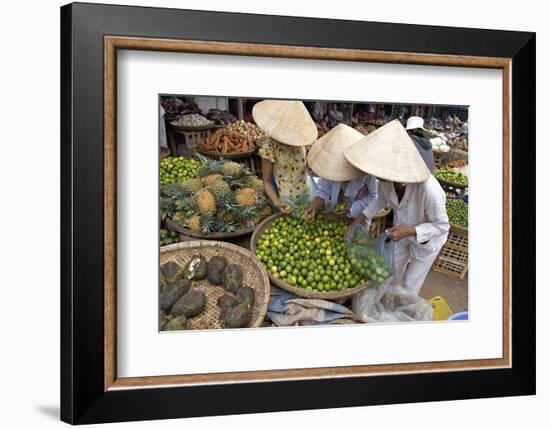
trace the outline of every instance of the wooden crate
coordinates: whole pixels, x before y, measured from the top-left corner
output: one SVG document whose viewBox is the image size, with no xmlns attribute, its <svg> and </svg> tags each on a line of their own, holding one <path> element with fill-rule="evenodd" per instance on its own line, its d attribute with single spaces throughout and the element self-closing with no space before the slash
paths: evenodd
<svg viewBox="0 0 550 428">
<path fill-rule="evenodd" d="M 175 132 L 179 137 L 181 142 L 184 144 L 185 148 L 186 155 L 192 156 L 196 155 L 199 144 L 204 140 L 210 137 L 211 133 L 210 129 L 199 130 L 193 131 L 188 131 L 175 128 Z M 177 141 L 174 143 L 177 145 Z M 177 153 L 177 146 L 176 150 Z"/>
<path fill-rule="evenodd" d="M 433 270 L 462 280 L 464 277 L 468 269 L 468 230 L 451 225 L 447 241 L 442 248 L 432 267 Z"/>
</svg>

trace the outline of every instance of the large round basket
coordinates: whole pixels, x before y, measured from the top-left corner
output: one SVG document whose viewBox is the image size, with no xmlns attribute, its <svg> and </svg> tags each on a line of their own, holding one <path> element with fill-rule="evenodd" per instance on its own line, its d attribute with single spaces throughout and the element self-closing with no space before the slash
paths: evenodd
<svg viewBox="0 0 550 428">
<path fill-rule="evenodd" d="M 200 254 L 208 260 L 217 255 L 225 257 L 229 263 L 234 263 L 241 267 L 243 275 L 243 284 L 255 290 L 255 301 L 252 311 L 252 317 L 249 327 L 259 327 L 264 320 L 270 295 L 270 286 L 267 271 L 255 256 L 249 251 L 241 247 L 224 242 L 198 240 L 196 241 L 182 242 L 166 246 L 160 248 L 160 264 L 170 261 L 174 261 L 183 268 L 193 255 Z M 217 304 L 217 299 L 226 293 L 223 287 L 212 285 L 206 279 L 199 281 L 193 281 L 192 288 L 203 291 L 207 299 L 205 308 L 201 314 L 188 320 L 186 329 L 196 330 L 207 329 L 217 329 L 222 328 L 219 318 L 219 308 Z"/>
<path fill-rule="evenodd" d="M 279 278 L 274 277 L 269 271 L 267 271 L 270 281 L 275 285 L 298 296 L 306 298 L 312 298 L 328 300 L 337 300 L 347 298 L 361 291 L 371 285 L 367 282 L 346 290 L 338 291 L 329 291 L 325 292 L 315 291 L 309 291 L 299 287 L 293 286 L 283 281 Z M 262 221 L 255 229 L 252 235 L 250 244 L 252 253 L 256 254 L 256 244 L 265 230 L 270 228 L 273 222 L 276 218 L 289 215 L 282 213 L 277 213 Z"/>
<path fill-rule="evenodd" d="M 452 187 L 458 189 L 463 189 L 468 188 L 468 184 L 463 184 L 446 181 L 446 180 L 436 177 L 436 178 L 440 183 L 441 184 L 445 186 Z"/>
<path fill-rule="evenodd" d="M 198 239 L 213 240 L 219 239 L 220 240 L 229 239 L 247 235 L 254 231 L 254 227 L 250 227 L 245 229 L 241 229 L 233 232 L 214 232 L 206 234 L 199 232 L 192 231 L 186 228 L 181 227 L 177 225 L 172 221 L 170 219 L 166 219 L 165 222 L 167 229 L 175 231 L 186 236 Z"/>
<path fill-rule="evenodd" d="M 250 150 L 244 152 L 221 154 L 223 153 L 212 152 L 201 150 L 200 145 L 197 149 L 197 153 L 210 157 L 214 159 L 239 159 L 246 158 L 252 155 L 256 151 L 256 147 Z"/>
<path fill-rule="evenodd" d="M 180 131 L 187 132 L 196 132 L 209 130 L 216 127 L 215 123 L 192 127 L 186 126 L 176 125 L 172 123 L 170 123 L 171 126 L 176 129 Z"/>
</svg>

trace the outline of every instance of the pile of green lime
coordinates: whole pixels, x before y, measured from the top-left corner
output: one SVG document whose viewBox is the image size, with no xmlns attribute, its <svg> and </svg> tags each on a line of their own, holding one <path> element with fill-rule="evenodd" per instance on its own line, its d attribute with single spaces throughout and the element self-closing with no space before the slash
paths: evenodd
<svg viewBox="0 0 550 428">
<path fill-rule="evenodd" d="M 446 203 L 446 209 L 450 224 L 464 228 L 468 229 L 468 207 L 467 203 L 462 200 L 458 199 L 449 199 Z"/>
<path fill-rule="evenodd" d="M 300 287 L 309 291 L 342 291 L 362 284 L 367 281 L 352 270 L 351 263 L 347 257 L 344 242 L 344 233 L 348 224 L 343 220 L 337 220 L 318 217 L 310 223 L 300 218 L 284 216 L 274 220 L 269 229 L 264 230 L 256 245 L 256 256 L 266 267 L 271 275 L 293 286 Z"/>
<path fill-rule="evenodd" d="M 168 245 L 171 244 L 179 242 L 179 235 L 178 233 L 174 231 L 170 231 L 166 229 L 160 229 L 160 246 Z"/>
<path fill-rule="evenodd" d="M 445 167 L 443 168 L 439 168 L 434 170 L 434 176 L 439 179 L 445 181 L 449 183 L 453 183 L 466 186 L 468 185 L 468 177 L 460 172 Z"/>
<path fill-rule="evenodd" d="M 187 179 L 198 177 L 199 170 L 204 166 L 204 162 L 194 159 L 186 158 L 181 156 L 179 157 L 166 157 L 160 161 L 160 184 L 163 185 L 179 183 Z"/>
</svg>

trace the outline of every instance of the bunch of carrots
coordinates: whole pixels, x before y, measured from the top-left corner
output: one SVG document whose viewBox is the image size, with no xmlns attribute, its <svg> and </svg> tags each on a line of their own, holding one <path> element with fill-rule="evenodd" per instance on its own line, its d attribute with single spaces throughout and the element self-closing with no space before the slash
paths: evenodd
<svg viewBox="0 0 550 428">
<path fill-rule="evenodd" d="M 201 143 L 200 149 L 205 152 L 222 154 L 239 153 L 250 151 L 256 147 L 249 137 L 238 132 L 224 129 L 219 129 Z"/>
</svg>

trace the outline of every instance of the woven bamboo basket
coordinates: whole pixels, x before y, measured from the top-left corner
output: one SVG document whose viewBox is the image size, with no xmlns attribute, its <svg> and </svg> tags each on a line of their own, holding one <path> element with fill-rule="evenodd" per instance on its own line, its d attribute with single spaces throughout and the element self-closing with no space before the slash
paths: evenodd
<svg viewBox="0 0 550 428">
<path fill-rule="evenodd" d="M 450 187 L 458 189 L 463 189 L 468 188 L 468 184 L 463 184 L 451 182 L 441 179 L 436 177 L 436 178 L 440 183 L 443 187 Z"/>
<path fill-rule="evenodd" d="M 211 152 L 202 150 L 199 145 L 197 149 L 197 153 L 206 156 L 216 159 L 239 159 L 246 158 L 252 155 L 257 149 L 256 147 L 250 150 L 244 152 L 234 153 L 229 153 L 225 154 L 216 152 Z"/>
<path fill-rule="evenodd" d="M 244 248 L 225 242 L 199 240 L 195 241 L 182 242 L 162 247 L 160 251 L 160 264 L 170 261 L 174 261 L 183 268 L 193 255 L 200 254 L 208 260 L 212 257 L 217 255 L 226 257 L 229 263 L 234 263 L 241 267 L 243 275 L 243 284 L 255 290 L 255 301 L 252 311 L 252 317 L 249 327 L 259 327 L 263 321 L 265 317 L 270 296 L 270 286 L 267 271 L 255 256 Z M 188 320 L 186 328 L 191 330 L 218 329 L 222 328 L 219 318 L 220 311 L 217 302 L 218 298 L 226 293 L 223 287 L 212 285 L 205 279 L 200 281 L 193 281 L 192 288 L 203 291 L 206 296 L 206 306 L 201 314 Z"/>
<path fill-rule="evenodd" d="M 221 240 L 234 238 L 247 235 L 254 231 L 254 226 L 244 229 L 239 230 L 232 232 L 214 232 L 206 234 L 199 232 L 192 231 L 186 228 L 181 227 L 177 225 L 172 221 L 170 219 L 166 219 L 165 222 L 166 226 L 169 230 L 173 230 L 183 235 L 194 238 L 198 239 L 211 240 Z"/>
<path fill-rule="evenodd" d="M 451 225 L 447 241 L 441 249 L 439 254 L 432 266 L 433 270 L 461 280 L 464 279 L 468 269 L 468 229 L 462 228 L 457 226 Z"/>
<path fill-rule="evenodd" d="M 180 131 L 187 132 L 198 132 L 203 131 L 210 130 L 216 127 L 216 123 L 201 125 L 203 126 L 198 126 L 192 127 L 176 125 L 177 124 L 170 123 L 171 126 L 176 129 Z"/>
<path fill-rule="evenodd" d="M 330 291 L 326 292 L 314 291 L 309 291 L 299 287 L 293 286 L 271 275 L 270 271 L 266 271 L 272 284 L 296 295 L 305 298 L 311 298 L 327 300 L 336 300 L 348 298 L 370 286 L 369 282 L 364 283 L 350 289 L 339 291 Z M 252 253 L 256 254 L 256 244 L 265 230 L 270 228 L 272 223 L 276 218 L 289 215 L 284 213 L 276 213 L 262 221 L 255 229 L 252 235 L 250 244 Z M 333 216 L 328 216 L 333 218 Z"/>
</svg>

